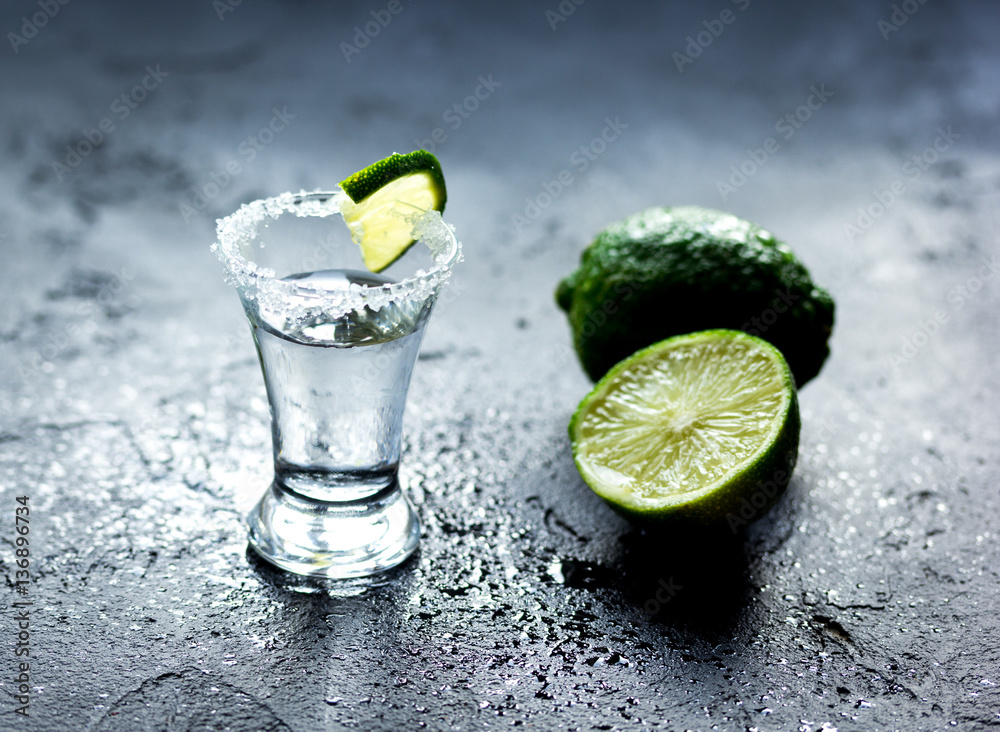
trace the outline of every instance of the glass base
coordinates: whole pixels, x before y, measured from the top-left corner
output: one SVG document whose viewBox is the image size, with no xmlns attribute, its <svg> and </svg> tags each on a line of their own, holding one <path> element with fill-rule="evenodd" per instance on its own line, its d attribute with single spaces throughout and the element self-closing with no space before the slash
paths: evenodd
<svg viewBox="0 0 1000 732">
<path fill-rule="evenodd" d="M 359 577 L 375 574 L 399 565 L 413 553 L 419 543 L 420 527 L 418 517 L 397 482 L 369 498 L 346 502 L 328 502 L 312 500 L 290 491 L 274 482 L 248 516 L 250 546 L 265 560 L 283 569 L 299 574 L 337 579 Z"/>
</svg>

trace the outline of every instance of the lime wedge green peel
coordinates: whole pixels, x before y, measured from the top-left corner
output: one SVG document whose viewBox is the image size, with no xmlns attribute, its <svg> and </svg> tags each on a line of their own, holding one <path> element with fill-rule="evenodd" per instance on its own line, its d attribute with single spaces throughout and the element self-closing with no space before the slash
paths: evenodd
<svg viewBox="0 0 1000 732">
<path fill-rule="evenodd" d="M 418 150 L 407 154 L 394 154 L 352 175 L 340 183 L 341 188 L 350 200 L 341 205 L 342 215 L 350 230 L 352 238 L 360 247 L 366 267 L 374 273 L 382 271 L 404 254 L 415 241 L 412 235 L 415 217 L 432 209 L 442 213 L 448 196 L 440 164 L 434 155 L 424 150 Z"/>
<path fill-rule="evenodd" d="M 784 356 L 767 342 L 739 331 L 711 330 L 670 338 L 639 351 L 610 370 L 579 405 L 569 425 L 575 463 L 585 482 L 618 512 L 647 523 L 679 518 L 704 524 L 727 523 L 732 529 L 762 516 L 788 485 L 797 455 L 800 421 L 794 382 Z"/>
</svg>

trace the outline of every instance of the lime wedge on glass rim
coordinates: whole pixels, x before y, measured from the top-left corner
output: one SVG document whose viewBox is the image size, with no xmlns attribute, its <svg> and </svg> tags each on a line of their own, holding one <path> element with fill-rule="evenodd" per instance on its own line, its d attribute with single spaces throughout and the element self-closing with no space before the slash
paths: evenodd
<svg viewBox="0 0 1000 732">
<path fill-rule="evenodd" d="M 446 187 L 440 165 L 435 156 L 423 149 L 406 154 L 395 153 L 352 175 L 340 183 L 341 188 L 350 200 L 342 203 L 341 212 L 355 242 L 359 245 L 365 265 L 371 272 L 378 273 L 392 264 L 415 243 L 412 234 L 415 218 L 431 209 L 443 212 L 447 197 Z"/>
<path fill-rule="evenodd" d="M 728 523 L 734 529 L 762 516 L 787 487 L 797 456 L 800 422 L 797 399 L 791 373 L 782 354 L 769 343 L 739 331 L 710 330 L 667 339 L 639 351 L 610 370 L 579 404 L 569 426 L 575 464 L 587 485 L 618 512 L 643 524 L 676 519 L 702 524 Z"/>
</svg>

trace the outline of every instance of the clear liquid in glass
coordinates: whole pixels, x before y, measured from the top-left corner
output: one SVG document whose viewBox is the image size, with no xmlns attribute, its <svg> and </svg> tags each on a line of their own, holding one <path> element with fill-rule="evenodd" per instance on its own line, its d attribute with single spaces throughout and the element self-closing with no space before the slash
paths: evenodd
<svg viewBox="0 0 1000 732">
<path fill-rule="evenodd" d="M 366 498 L 394 484 L 399 464 L 403 414 L 411 374 L 427 320 L 427 307 L 416 311 L 394 303 L 378 310 L 367 308 L 336 318 L 303 323 L 286 333 L 259 322 L 252 326 L 271 407 L 275 479 L 281 486 L 306 497 L 327 501 L 345 501 Z M 352 283 L 377 287 L 392 280 L 372 273 L 347 270 L 325 270 L 283 278 L 327 290 L 345 289 Z"/>
</svg>

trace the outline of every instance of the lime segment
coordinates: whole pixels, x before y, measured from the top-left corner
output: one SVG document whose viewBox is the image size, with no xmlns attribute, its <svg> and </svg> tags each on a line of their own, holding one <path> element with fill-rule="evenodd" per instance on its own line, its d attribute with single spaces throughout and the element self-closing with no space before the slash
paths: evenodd
<svg viewBox="0 0 1000 732">
<path fill-rule="evenodd" d="M 675 337 L 644 349 L 614 367 L 580 404 L 571 421 L 570 432 L 575 462 L 584 481 L 615 509 L 632 517 L 655 520 L 671 517 L 688 517 L 707 523 L 723 520 L 747 500 L 759 515 L 780 495 L 789 480 L 797 451 L 799 431 L 798 407 L 791 374 L 782 354 L 765 341 L 736 331 L 716 330 Z"/>
<path fill-rule="evenodd" d="M 404 155 L 394 154 L 354 174 L 339 184 L 349 199 L 341 204 L 342 215 L 351 232 L 352 239 L 359 245 L 366 267 L 374 273 L 382 271 L 404 254 L 415 241 L 413 237 L 413 225 L 419 215 L 431 209 L 443 212 L 447 196 L 443 175 L 437 159 L 426 151 L 420 150 Z"/>
</svg>

